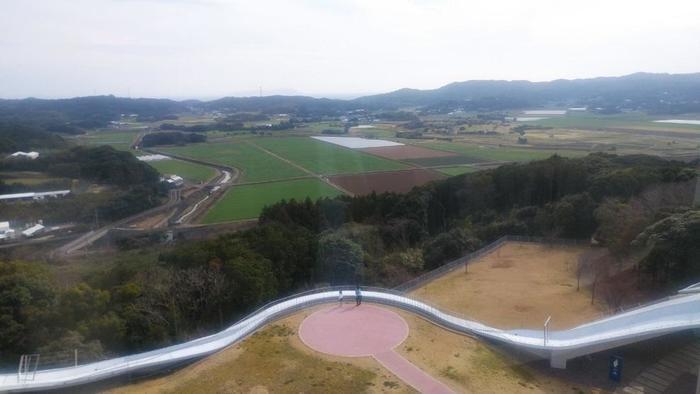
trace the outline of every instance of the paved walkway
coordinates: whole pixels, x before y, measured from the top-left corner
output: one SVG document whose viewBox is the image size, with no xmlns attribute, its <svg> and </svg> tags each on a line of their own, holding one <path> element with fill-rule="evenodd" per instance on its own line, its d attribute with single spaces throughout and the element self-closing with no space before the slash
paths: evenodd
<svg viewBox="0 0 700 394">
<path fill-rule="evenodd" d="M 616 393 L 635 394 L 665 394 L 675 381 L 682 375 L 689 372 L 696 373 L 700 362 L 700 340 L 690 344 L 673 352 L 645 370 L 637 376 L 626 386 L 616 391 Z"/>
<path fill-rule="evenodd" d="M 337 305 L 320 310 L 307 317 L 300 326 L 299 333 L 301 340 L 309 347 L 320 352 L 337 356 L 356 357 L 371 356 L 406 383 L 422 393 L 454 393 L 451 389 L 441 382 L 429 375 L 394 351 L 394 348 L 402 343 L 408 335 L 408 325 L 399 315 L 387 309 L 369 305 L 354 306 L 354 302 L 343 306 Z"/>
</svg>

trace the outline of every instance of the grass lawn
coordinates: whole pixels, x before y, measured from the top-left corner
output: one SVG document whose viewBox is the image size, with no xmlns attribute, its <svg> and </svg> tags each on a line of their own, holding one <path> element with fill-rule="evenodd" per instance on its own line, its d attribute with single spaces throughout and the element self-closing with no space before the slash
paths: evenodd
<svg viewBox="0 0 700 394">
<path fill-rule="evenodd" d="M 297 334 L 299 323 L 314 309 L 303 311 L 267 326 L 244 340 L 224 350 L 168 375 L 141 381 L 107 391 L 111 394 L 152 393 L 307 393 L 311 394 L 342 393 L 413 393 L 413 391 L 369 357 L 359 357 L 345 358 L 328 356 L 311 350 L 302 343 Z"/>
<path fill-rule="evenodd" d="M 454 176 L 479 171 L 477 168 L 469 166 L 456 166 L 454 167 L 450 167 L 436 168 L 435 170 L 450 176 Z"/>
<path fill-rule="evenodd" d="M 584 156 L 589 153 L 585 151 L 565 150 L 556 150 L 552 149 L 542 150 L 533 149 L 490 146 L 482 146 L 471 144 L 452 142 L 431 142 L 420 145 L 423 146 L 441 150 L 455 152 L 471 159 L 475 162 L 504 161 L 526 161 L 546 159 L 555 154 L 566 157 L 575 157 Z"/>
<path fill-rule="evenodd" d="M 253 142 L 315 173 L 329 175 L 387 170 L 396 170 L 408 168 L 406 165 L 342 147 L 305 137 L 289 138 L 262 138 Z"/>
<path fill-rule="evenodd" d="M 164 175 L 169 175 L 173 174 L 178 175 L 192 182 L 205 182 L 214 176 L 216 172 L 213 168 L 202 165 L 179 160 L 157 160 L 157 161 L 146 162 Z"/>
<path fill-rule="evenodd" d="M 214 163 L 236 167 L 242 171 L 242 177 L 244 181 L 262 181 L 287 178 L 306 175 L 304 172 L 268 154 L 252 145 L 245 142 L 218 142 L 216 143 L 205 143 L 195 144 L 179 147 L 159 148 L 158 150 L 165 152 Z"/>
<path fill-rule="evenodd" d="M 213 206 L 206 214 L 203 220 L 204 224 L 244 219 L 256 218 L 265 206 L 273 204 L 284 199 L 288 200 L 292 199 L 301 200 L 306 198 L 317 199 L 323 197 L 332 197 L 342 193 L 315 178 L 304 179 L 257 184 L 236 186 L 229 190 L 224 197 Z"/>
</svg>

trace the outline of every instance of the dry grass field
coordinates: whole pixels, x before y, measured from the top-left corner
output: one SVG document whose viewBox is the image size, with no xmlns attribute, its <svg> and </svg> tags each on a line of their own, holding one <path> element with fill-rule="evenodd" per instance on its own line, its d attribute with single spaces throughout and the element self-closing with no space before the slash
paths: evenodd
<svg viewBox="0 0 700 394">
<path fill-rule="evenodd" d="M 304 393 L 416 393 L 413 389 L 407 386 L 372 358 L 351 358 L 333 357 L 315 352 L 304 345 L 298 337 L 299 323 L 318 308 L 313 308 L 287 317 L 268 326 L 241 342 L 172 374 L 163 377 L 139 382 L 109 391 L 113 393 L 273 393 L 283 392 Z"/>
<path fill-rule="evenodd" d="M 413 389 L 405 384 L 370 357 L 353 358 L 335 357 L 313 351 L 304 345 L 298 337 L 298 327 L 302 320 L 318 308 L 314 308 L 291 316 L 270 325 L 238 344 L 167 376 L 139 382 L 107 391 L 113 393 L 263 393 L 285 392 L 306 393 L 416 393 Z M 457 392 L 490 393 L 559 393 L 571 390 L 572 385 L 559 378 L 512 359 L 475 339 L 448 331 L 412 314 L 395 309 L 409 324 L 409 337 L 396 349 L 401 355 Z M 574 385 L 577 389 L 586 386 Z"/>
<path fill-rule="evenodd" d="M 508 242 L 489 254 L 471 263 L 467 271 L 459 269 L 412 292 L 413 296 L 428 301 L 445 310 L 452 311 L 483 323 L 504 329 L 521 328 L 541 328 L 546 317 L 552 315 L 551 328 L 556 329 L 569 328 L 601 317 L 605 308 L 597 303 L 592 304 L 589 290 L 583 284 L 577 292 L 576 268 L 577 258 L 585 247 L 552 246 L 530 243 Z"/>
<path fill-rule="evenodd" d="M 138 382 L 110 391 L 116 393 L 199 393 L 222 392 L 249 393 L 290 392 L 319 393 L 409 393 L 416 392 L 370 357 L 352 358 L 336 357 L 318 353 L 305 346 L 298 336 L 299 324 L 320 306 L 293 315 L 267 326 L 242 342 L 167 376 Z M 576 258 L 586 247 L 547 246 L 539 244 L 509 242 L 493 252 L 472 263 L 468 272 L 460 269 L 413 292 L 414 296 L 426 299 L 446 310 L 456 311 L 477 320 L 502 328 L 540 327 L 545 317 L 551 313 L 553 330 L 574 326 L 602 316 L 601 305 L 590 304 L 590 293 L 583 287 L 576 292 Z M 396 350 L 405 358 L 460 393 L 609 393 L 616 387 L 607 380 L 607 353 L 570 360 L 567 370 L 550 370 L 547 360 L 534 360 L 526 355 L 498 348 L 473 338 L 452 332 L 405 311 L 395 309 L 409 324 L 409 336 Z M 633 345 L 621 350 L 626 356 L 626 380 L 630 379 L 655 360 L 655 356 L 671 342 L 662 338 L 658 343 Z"/>
</svg>

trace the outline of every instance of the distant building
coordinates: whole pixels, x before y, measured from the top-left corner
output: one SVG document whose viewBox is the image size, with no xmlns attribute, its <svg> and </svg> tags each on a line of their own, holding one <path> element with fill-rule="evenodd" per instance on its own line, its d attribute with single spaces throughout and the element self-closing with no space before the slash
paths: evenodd
<svg viewBox="0 0 700 394">
<path fill-rule="evenodd" d="M 70 190 L 57 190 L 59 191 L 37 192 L 28 192 L 22 193 L 4 194 L 0 195 L 0 202 L 6 202 L 26 200 L 42 200 L 46 198 L 56 198 L 65 196 L 70 194 Z"/>
<path fill-rule="evenodd" d="M 170 186 L 171 188 L 175 188 L 180 187 L 185 184 L 184 183 L 184 179 L 182 177 L 175 175 L 171 175 L 165 178 L 164 177 L 164 182 Z"/>
<path fill-rule="evenodd" d="M 15 158 L 21 158 L 33 160 L 38 158 L 40 154 L 39 153 L 34 151 L 28 152 L 19 151 L 14 153 L 13 153 L 8 157 Z"/>
<path fill-rule="evenodd" d="M 5 240 L 12 239 L 15 237 L 15 230 L 10 227 L 10 223 L 7 221 L 2 221 L 4 222 L 0 222 L 0 242 Z"/>
<path fill-rule="evenodd" d="M 39 234 L 45 230 L 45 226 L 41 224 L 37 224 L 33 226 L 22 231 L 22 235 L 29 238 L 34 237 L 34 236 Z"/>
</svg>

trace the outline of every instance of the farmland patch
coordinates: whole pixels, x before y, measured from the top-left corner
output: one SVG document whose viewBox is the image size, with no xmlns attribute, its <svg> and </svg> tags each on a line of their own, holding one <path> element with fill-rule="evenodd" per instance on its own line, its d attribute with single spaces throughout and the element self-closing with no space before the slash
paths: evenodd
<svg viewBox="0 0 700 394">
<path fill-rule="evenodd" d="M 313 200 L 324 197 L 332 197 L 342 194 L 337 190 L 315 178 L 235 186 L 234 186 L 208 211 L 203 220 L 204 223 L 212 223 L 254 218 L 258 217 L 263 208 L 283 200 L 294 199 L 298 201 L 303 200 L 308 197 Z"/>
<path fill-rule="evenodd" d="M 315 140 L 311 138 L 295 137 L 287 138 L 261 138 L 255 141 L 256 144 L 314 173 L 329 175 L 389 170 L 397 170 L 407 168 L 404 164 L 370 155 L 360 151 L 348 149 L 335 145 Z"/>
<path fill-rule="evenodd" d="M 400 146 L 402 143 L 392 141 L 377 139 L 370 139 L 355 137 L 336 137 L 312 136 L 313 139 L 337 145 L 348 148 L 357 149 L 375 147 Z"/>
<path fill-rule="evenodd" d="M 244 181 L 263 181 L 295 177 L 307 175 L 302 171 L 268 154 L 256 147 L 244 141 L 238 142 L 227 142 L 194 144 L 181 147 L 160 148 L 162 151 L 208 162 L 236 167 L 242 171 L 242 177 Z"/>
<path fill-rule="evenodd" d="M 156 169 L 160 173 L 164 175 L 178 175 L 191 182 L 205 182 L 213 177 L 216 173 L 216 171 L 210 167 L 180 160 L 171 159 L 148 161 L 148 164 Z"/>
<path fill-rule="evenodd" d="M 381 147 L 367 148 L 361 150 L 363 151 L 378 156 L 384 157 L 389 159 L 400 160 L 416 158 L 422 158 L 445 157 L 456 156 L 456 154 L 451 152 L 442 151 L 411 145 L 400 145 L 402 146 Z"/>
<path fill-rule="evenodd" d="M 369 194 L 374 191 L 378 193 L 387 192 L 393 192 L 402 193 L 410 191 L 413 187 L 422 185 L 428 182 L 444 178 L 444 176 L 436 172 L 422 169 L 414 169 L 401 171 L 381 172 L 362 174 L 333 176 L 329 178 L 331 182 L 357 195 Z"/>
<path fill-rule="evenodd" d="M 453 167 L 448 167 L 436 168 L 436 170 L 444 174 L 451 176 L 461 175 L 462 174 L 475 172 L 481 170 L 475 167 L 469 166 L 455 166 Z"/>
</svg>

